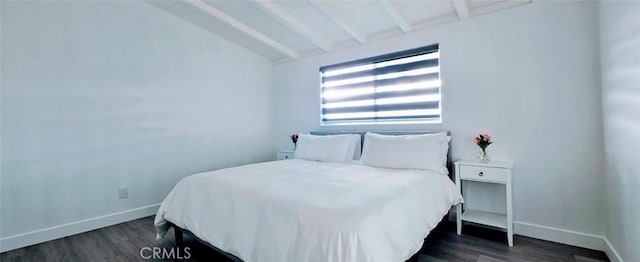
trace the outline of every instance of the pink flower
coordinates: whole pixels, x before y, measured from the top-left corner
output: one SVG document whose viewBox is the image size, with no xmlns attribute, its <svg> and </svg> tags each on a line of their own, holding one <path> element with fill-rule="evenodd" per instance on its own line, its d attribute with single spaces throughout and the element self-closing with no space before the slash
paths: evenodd
<svg viewBox="0 0 640 262">
<path fill-rule="evenodd" d="M 473 142 L 483 149 L 483 150 L 491 144 L 493 143 L 492 138 L 488 133 L 483 132 L 473 138 Z"/>
</svg>

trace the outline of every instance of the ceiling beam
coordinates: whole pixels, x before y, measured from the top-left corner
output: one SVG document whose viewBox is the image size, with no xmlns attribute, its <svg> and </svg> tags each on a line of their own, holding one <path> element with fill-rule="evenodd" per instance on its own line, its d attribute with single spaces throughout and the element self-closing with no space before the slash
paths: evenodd
<svg viewBox="0 0 640 262">
<path fill-rule="evenodd" d="M 532 0 L 508 0 L 504 1 L 489 5 L 477 8 L 470 10 L 470 16 L 477 16 L 486 14 L 506 9 L 518 6 L 532 3 Z"/>
<path fill-rule="evenodd" d="M 208 4 L 200 0 L 189 0 L 185 2 L 187 2 L 195 7 L 208 14 L 216 18 L 222 22 L 232 27 L 265 44 L 286 55 L 291 58 L 297 59 L 299 57 L 298 53 L 294 50 L 286 46 L 248 26 L 236 20 L 230 16 Z"/>
<path fill-rule="evenodd" d="M 410 31 L 412 30 L 411 25 L 400 13 L 396 6 L 395 5 L 391 0 L 379 0 L 379 2 L 385 10 L 392 18 L 395 22 L 401 29 L 405 33 Z"/>
<path fill-rule="evenodd" d="M 318 33 L 310 27 L 303 23 L 298 20 L 290 14 L 279 7 L 269 0 L 254 0 L 253 2 L 259 7 L 263 10 L 269 15 L 283 24 L 313 44 L 325 51 L 331 51 L 331 46 L 330 42 L 323 37 Z"/>
<path fill-rule="evenodd" d="M 466 1 L 464 0 L 452 0 L 453 5 L 460 20 L 466 19 L 469 18 L 469 10 L 466 4 Z"/>
<path fill-rule="evenodd" d="M 366 35 L 359 32 L 355 29 L 348 23 L 346 18 L 337 10 L 332 6 L 331 2 L 327 1 L 319 0 L 310 0 L 310 3 L 319 9 L 329 18 L 335 23 L 339 26 L 352 37 L 358 41 L 358 42 L 363 43 L 367 42 Z"/>
</svg>

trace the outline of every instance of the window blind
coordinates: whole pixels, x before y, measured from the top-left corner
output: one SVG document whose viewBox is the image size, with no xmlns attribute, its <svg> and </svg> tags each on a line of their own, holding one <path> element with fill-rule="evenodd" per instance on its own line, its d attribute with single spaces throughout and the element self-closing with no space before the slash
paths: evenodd
<svg viewBox="0 0 640 262">
<path fill-rule="evenodd" d="M 321 121 L 323 125 L 350 123 L 428 122 L 441 122 L 441 106 L 439 52 L 438 44 L 418 48 L 324 67 L 320 67 L 321 87 Z"/>
</svg>

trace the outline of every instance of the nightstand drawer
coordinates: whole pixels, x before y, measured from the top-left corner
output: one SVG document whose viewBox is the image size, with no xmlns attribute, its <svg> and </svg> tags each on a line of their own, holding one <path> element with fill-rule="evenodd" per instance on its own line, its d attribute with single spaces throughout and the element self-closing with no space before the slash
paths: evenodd
<svg viewBox="0 0 640 262">
<path fill-rule="evenodd" d="M 277 152 L 277 160 L 282 160 L 293 159 L 294 157 L 294 153 L 295 152 L 291 151 L 282 150 Z"/>
<path fill-rule="evenodd" d="M 497 168 L 477 166 L 473 166 L 462 165 L 460 168 L 460 178 L 465 180 L 469 180 L 486 181 L 500 183 L 505 183 L 508 181 L 507 176 L 507 170 L 503 168 Z"/>
</svg>

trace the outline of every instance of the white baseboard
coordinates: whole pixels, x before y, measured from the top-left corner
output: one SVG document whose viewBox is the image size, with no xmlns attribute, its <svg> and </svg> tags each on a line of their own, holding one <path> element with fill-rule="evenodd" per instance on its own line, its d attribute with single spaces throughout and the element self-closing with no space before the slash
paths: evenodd
<svg viewBox="0 0 640 262">
<path fill-rule="evenodd" d="M 0 239 L 0 252 L 3 252 L 44 242 L 68 236 L 93 230 L 125 222 L 145 217 L 155 214 L 158 209 L 160 204 L 154 204 L 137 208 L 106 215 L 83 220 L 56 226 L 20 234 L 7 237 Z"/>
<path fill-rule="evenodd" d="M 520 235 L 566 244 L 586 248 L 602 251 L 604 251 L 605 245 L 605 240 L 603 236 L 562 229 L 516 221 L 514 224 L 514 233 Z"/>
<path fill-rule="evenodd" d="M 605 236 L 604 240 L 605 244 L 604 249 L 605 247 L 604 251 L 608 257 L 611 262 L 623 262 L 623 261 L 619 254 L 611 244 Z"/>
<path fill-rule="evenodd" d="M 556 228 L 516 221 L 514 221 L 514 233 L 520 235 L 555 242 L 591 249 L 602 251 L 605 253 L 611 262 L 624 262 L 617 251 L 611 244 L 606 237 L 598 235 L 591 234 Z M 449 213 L 449 221 L 456 221 L 456 211 L 452 208 Z"/>
</svg>

